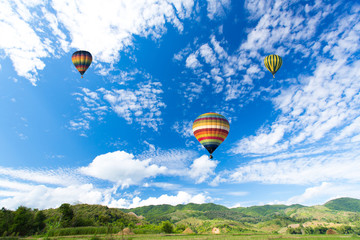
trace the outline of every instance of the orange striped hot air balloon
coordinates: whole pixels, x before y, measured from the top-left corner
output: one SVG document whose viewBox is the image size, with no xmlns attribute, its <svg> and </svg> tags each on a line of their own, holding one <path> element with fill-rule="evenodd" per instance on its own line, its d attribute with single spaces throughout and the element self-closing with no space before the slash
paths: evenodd
<svg viewBox="0 0 360 240">
<path fill-rule="evenodd" d="M 75 66 L 81 75 L 81 78 L 83 78 L 83 75 L 88 68 L 91 64 L 92 60 L 92 55 L 87 51 L 81 50 L 73 53 L 72 57 L 72 61 Z"/>
<path fill-rule="evenodd" d="M 210 154 L 210 159 L 213 158 L 212 154 L 219 145 L 224 141 L 227 136 L 229 132 L 230 126 L 228 121 L 225 117 L 220 114 L 209 112 L 211 113 L 206 113 L 201 115 L 195 119 L 192 129 L 195 136 L 200 143 L 207 149 Z"/>
</svg>

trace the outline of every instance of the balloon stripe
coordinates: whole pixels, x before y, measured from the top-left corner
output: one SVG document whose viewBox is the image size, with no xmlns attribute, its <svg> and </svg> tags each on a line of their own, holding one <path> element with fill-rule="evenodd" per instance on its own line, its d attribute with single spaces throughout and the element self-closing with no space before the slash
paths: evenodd
<svg viewBox="0 0 360 240">
<path fill-rule="evenodd" d="M 221 129 L 217 129 L 215 130 L 211 128 L 206 128 L 202 129 L 199 129 L 195 131 L 194 132 L 195 135 L 202 134 L 208 132 L 220 133 L 224 134 L 228 134 L 229 131 L 227 130 Z"/>
<path fill-rule="evenodd" d="M 213 125 L 203 125 L 201 126 L 193 127 L 193 131 L 200 130 L 198 129 L 210 128 L 217 129 L 221 129 L 229 131 L 229 126 Z"/>
<path fill-rule="evenodd" d="M 218 122 L 201 122 L 193 125 L 193 130 L 197 130 L 199 128 L 206 128 L 208 126 L 209 126 L 208 128 L 217 129 L 215 128 L 228 129 L 229 127 L 230 126 L 226 123 Z"/>
<path fill-rule="evenodd" d="M 203 145 L 207 144 L 211 144 L 220 145 L 223 141 L 224 140 L 209 139 L 205 140 L 203 140 L 199 142 Z"/>
<path fill-rule="evenodd" d="M 214 117 L 206 117 L 204 118 L 200 118 L 195 120 L 194 123 L 201 121 L 208 120 L 214 120 L 218 121 L 229 122 L 225 119 Z"/>
<path fill-rule="evenodd" d="M 224 141 L 225 139 L 221 137 L 211 136 L 205 136 L 197 139 L 199 140 L 197 141 L 210 140 L 217 140 Z"/>
</svg>

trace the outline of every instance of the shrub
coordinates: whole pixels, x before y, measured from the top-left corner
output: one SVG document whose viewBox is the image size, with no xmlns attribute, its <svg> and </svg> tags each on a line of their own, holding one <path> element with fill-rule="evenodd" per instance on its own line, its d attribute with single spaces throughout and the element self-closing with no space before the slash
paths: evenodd
<svg viewBox="0 0 360 240">
<path fill-rule="evenodd" d="M 300 227 L 296 228 L 292 228 L 290 226 L 287 230 L 287 233 L 292 234 L 302 234 L 301 228 Z"/>
<path fill-rule="evenodd" d="M 173 233 L 174 229 L 172 224 L 168 221 L 166 221 L 162 223 L 162 225 L 161 230 L 166 233 Z"/>
</svg>

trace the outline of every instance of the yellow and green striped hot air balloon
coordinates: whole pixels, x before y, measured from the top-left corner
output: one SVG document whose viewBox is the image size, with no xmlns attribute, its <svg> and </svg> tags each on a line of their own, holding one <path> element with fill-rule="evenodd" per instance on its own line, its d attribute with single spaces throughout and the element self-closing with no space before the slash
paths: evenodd
<svg viewBox="0 0 360 240">
<path fill-rule="evenodd" d="M 280 56 L 276 55 L 270 55 L 266 57 L 265 56 L 264 63 L 265 65 L 268 70 L 273 74 L 273 78 L 275 78 L 275 73 L 279 70 L 282 65 L 282 58 Z"/>
<path fill-rule="evenodd" d="M 81 78 L 83 78 L 83 75 L 88 68 L 91 64 L 92 60 L 92 55 L 87 51 L 81 50 L 73 53 L 72 57 L 72 61 L 75 66 L 81 75 Z"/>
<path fill-rule="evenodd" d="M 220 114 L 209 112 L 211 113 L 206 113 L 201 115 L 197 117 L 193 123 L 193 132 L 198 141 L 207 149 L 210 154 L 210 159 L 213 159 L 212 154 L 219 145 L 224 141 L 227 136 L 229 132 L 230 126 L 228 121 L 225 117 Z"/>
</svg>

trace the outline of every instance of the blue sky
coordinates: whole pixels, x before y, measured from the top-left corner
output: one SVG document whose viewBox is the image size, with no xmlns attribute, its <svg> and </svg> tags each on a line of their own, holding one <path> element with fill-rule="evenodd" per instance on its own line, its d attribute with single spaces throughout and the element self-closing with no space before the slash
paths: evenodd
<svg viewBox="0 0 360 240">
<path fill-rule="evenodd" d="M 341 196 L 360 198 L 360 80 L 360 4 L 355 1 L 314 1 L 256 0 L 242 1 L 216 0 L 100 1 L 78 0 L 18 0 L 0 2 L 0 107 L 2 114 L 0 121 L 0 206 L 15 210 L 20 205 L 40 209 L 57 207 L 64 203 L 86 203 L 128 208 L 154 204 L 178 204 L 211 202 L 231 207 L 280 203 L 314 205 Z M 199 115 L 211 111 L 223 114 L 230 122 L 230 132 L 226 140 L 215 152 L 212 161 L 192 133 L 192 122 Z M 82 79 L 70 60 L 72 53 L 81 49 L 91 51 L 94 61 Z M 263 59 L 271 53 L 283 57 L 283 65 L 274 79 L 264 66 Z"/>
</svg>

